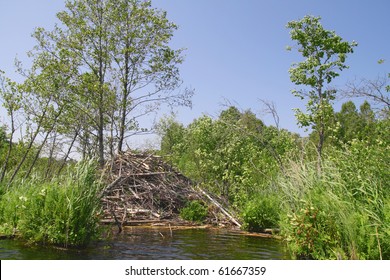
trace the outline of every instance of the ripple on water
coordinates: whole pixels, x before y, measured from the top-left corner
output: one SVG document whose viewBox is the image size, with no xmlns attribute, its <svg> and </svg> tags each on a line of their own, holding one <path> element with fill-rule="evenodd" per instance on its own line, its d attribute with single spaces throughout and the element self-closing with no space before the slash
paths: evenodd
<svg viewBox="0 0 390 280">
<path fill-rule="evenodd" d="M 242 235 L 238 232 L 222 229 L 196 229 L 174 230 L 154 228 L 141 228 L 134 227 L 126 229 L 122 234 L 113 237 L 108 240 L 96 242 L 87 248 L 80 250 L 71 249 L 69 250 L 59 250 L 54 248 L 36 247 L 32 247 L 24 246 L 21 242 L 10 240 L 0 240 L 0 259 L 113 259 L 139 259 L 160 260 L 211 259 L 288 259 L 289 257 L 285 251 L 282 243 L 273 239 Z"/>
</svg>

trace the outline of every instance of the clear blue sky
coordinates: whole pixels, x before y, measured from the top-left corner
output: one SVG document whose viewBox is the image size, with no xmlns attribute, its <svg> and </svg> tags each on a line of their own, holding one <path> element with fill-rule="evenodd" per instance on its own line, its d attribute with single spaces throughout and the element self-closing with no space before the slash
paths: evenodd
<svg viewBox="0 0 390 280">
<path fill-rule="evenodd" d="M 288 30 L 284 27 L 288 21 L 299 19 L 308 14 L 321 16 L 323 25 L 327 29 L 333 30 L 347 41 L 355 40 L 360 44 L 346 60 L 351 69 L 346 70 L 334 82 L 334 86 L 343 86 L 347 81 L 363 78 L 373 79 L 390 71 L 390 0 L 357 1 L 335 0 L 267 0 L 153 0 L 153 6 L 167 11 L 169 19 L 179 25 L 179 29 L 176 33 L 172 42 L 172 47 L 187 47 L 186 59 L 181 68 L 182 76 L 186 85 L 196 89 L 196 94 L 193 99 L 193 109 L 179 109 L 178 120 L 187 124 L 204 113 L 217 116 L 225 99 L 235 102 L 242 109 L 250 109 L 257 114 L 261 111 L 261 105 L 258 99 L 263 99 L 275 102 L 281 119 L 281 126 L 293 131 L 302 132 L 297 127 L 292 108 L 299 107 L 304 108 L 304 102 L 294 97 L 290 92 L 295 86 L 289 81 L 288 70 L 292 63 L 301 61 L 301 57 L 295 51 L 287 52 L 284 47 L 294 44 L 290 41 Z M 42 26 L 50 29 L 56 20 L 55 14 L 64 8 L 64 0 L 0 0 L 0 69 L 5 70 L 10 77 L 16 78 L 13 73 L 13 62 L 16 55 L 23 61 L 27 59 L 25 53 L 33 47 L 34 42 L 30 35 L 35 27 Z M 386 63 L 380 65 L 376 63 L 380 59 L 385 59 Z M 270 123 L 269 119 L 265 118 L 266 122 Z"/>
</svg>

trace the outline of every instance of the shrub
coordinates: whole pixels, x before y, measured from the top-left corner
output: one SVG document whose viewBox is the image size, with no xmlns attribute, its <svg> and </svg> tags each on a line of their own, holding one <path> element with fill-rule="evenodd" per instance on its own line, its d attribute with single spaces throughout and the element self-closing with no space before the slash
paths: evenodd
<svg viewBox="0 0 390 280">
<path fill-rule="evenodd" d="M 279 216 L 280 208 L 278 199 L 272 195 L 268 195 L 264 196 L 259 196 L 249 202 L 244 208 L 242 215 L 244 221 L 243 225 L 243 229 L 250 231 L 261 231 L 266 228 L 273 228 L 278 226 L 279 220 Z"/>
<path fill-rule="evenodd" d="M 185 220 L 196 222 L 203 222 L 206 217 L 208 213 L 208 210 L 201 202 L 194 200 L 190 202 L 185 206 L 185 207 L 181 209 L 180 214 L 181 218 Z"/>
</svg>

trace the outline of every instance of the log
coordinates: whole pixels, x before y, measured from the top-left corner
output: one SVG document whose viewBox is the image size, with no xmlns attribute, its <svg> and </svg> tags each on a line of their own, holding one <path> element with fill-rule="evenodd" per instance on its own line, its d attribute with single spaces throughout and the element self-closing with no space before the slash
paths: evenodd
<svg viewBox="0 0 390 280">
<path fill-rule="evenodd" d="M 172 174 L 172 172 L 152 172 L 148 173 L 138 173 L 130 174 L 127 176 L 148 176 L 163 175 Z"/>
<path fill-rule="evenodd" d="M 232 217 L 220 204 L 209 195 L 203 190 L 200 188 L 199 187 L 200 192 L 210 200 L 215 206 L 221 210 L 221 212 L 225 214 L 230 220 L 231 221 L 239 227 L 241 228 L 241 224 Z"/>
<path fill-rule="evenodd" d="M 102 191 L 100 196 L 102 197 L 109 189 L 115 185 L 122 179 L 125 179 L 121 176 L 119 176 L 115 181 L 105 187 Z"/>
<path fill-rule="evenodd" d="M 128 220 L 123 222 L 122 226 L 136 225 L 145 224 L 155 224 L 161 222 L 160 220 Z M 113 219 L 103 219 L 99 221 L 103 224 L 115 224 L 115 220 Z"/>
</svg>

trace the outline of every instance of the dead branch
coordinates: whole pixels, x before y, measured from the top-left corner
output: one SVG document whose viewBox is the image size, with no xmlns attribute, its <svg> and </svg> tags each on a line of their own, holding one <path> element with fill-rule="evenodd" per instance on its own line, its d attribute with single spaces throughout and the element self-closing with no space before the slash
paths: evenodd
<svg viewBox="0 0 390 280">
<path fill-rule="evenodd" d="M 107 223 L 109 220 L 118 225 L 118 229 L 127 224 L 133 224 L 133 221 L 162 221 L 167 220 L 180 222 L 180 210 L 191 200 L 199 200 L 205 202 L 211 201 L 217 208 L 220 214 L 210 213 L 210 220 L 217 216 L 226 218 L 214 219 L 218 223 L 231 223 L 240 227 L 240 225 L 219 203 L 204 192 L 194 189 L 192 182 L 186 177 L 164 161 L 161 157 L 151 154 L 135 154 L 131 152 L 126 152 L 117 156 L 106 166 L 105 179 L 107 185 L 101 193 L 101 199 L 103 207 L 103 213 L 102 222 Z"/>
</svg>

